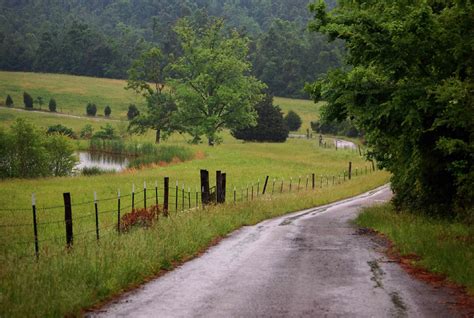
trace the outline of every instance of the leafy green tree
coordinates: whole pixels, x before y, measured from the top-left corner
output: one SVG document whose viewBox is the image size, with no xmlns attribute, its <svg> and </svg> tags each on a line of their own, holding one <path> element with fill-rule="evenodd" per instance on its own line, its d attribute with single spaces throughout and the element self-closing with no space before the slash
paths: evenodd
<svg viewBox="0 0 474 318">
<path fill-rule="evenodd" d="M 56 112 L 57 108 L 57 104 L 55 99 L 53 98 L 52 97 L 49 101 L 48 106 L 50 112 Z"/>
<path fill-rule="evenodd" d="M 12 99 L 10 95 L 7 95 L 6 102 L 5 100 L 5 105 L 8 107 L 13 107 L 14 105 L 13 99 Z"/>
<path fill-rule="evenodd" d="M 104 115 L 107 117 L 109 117 L 111 113 L 111 109 L 110 106 L 107 105 L 104 110 Z"/>
<path fill-rule="evenodd" d="M 249 74 L 251 70 L 251 65 L 247 60 L 249 39 L 240 36 L 236 31 L 226 33 L 222 19 L 213 21 L 205 28 L 196 30 L 187 19 L 181 19 L 175 29 L 181 41 L 181 48 L 183 53 L 170 68 L 173 78 L 170 83 L 175 90 L 181 123 L 191 131 L 201 133 L 207 137 L 209 145 L 213 145 L 218 139 L 218 133 L 225 128 L 236 129 L 256 124 L 256 113 L 253 107 L 263 97 L 260 92 L 265 85 Z"/>
<path fill-rule="evenodd" d="M 59 133 L 56 133 L 49 136 L 46 140 L 45 144 L 45 148 L 48 154 L 48 164 L 49 174 L 53 176 L 65 176 L 69 175 L 74 167 L 77 163 L 77 159 L 74 153 L 74 148 L 71 142 L 66 135 L 63 135 Z"/>
<path fill-rule="evenodd" d="M 89 116 L 95 116 L 97 112 L 97 106 L 93 103 L 88 103 L 86 107 L 86 114 Z"/>
<path fill-rule="evenodd" d="M 171 93 L 163 91 L 165 87 L 163 76 L 164 62 L 163 56 L 159 48 L 153 48 L 143 53 L 140 58 L 135 61 L 129 71 L 129 78 L 127 84 L 127 89 L 131 89 L 145 97 L 147 101 L 147 112 L 143 114 L 135 116 L 130 122 L 128 129 L 131 133 L 138 133 L 143 134 L 149 129 L 155 130 L 155 142 L 158 143 L 164 138 L 168 137 L 171 133 L 180 129 L 180 126 L 176 120 L 177 106 Z"/>
<path fill-rule="evenodd" d="M 286 116 L 284 118 L 287 125 L 290 131 L 296 131 L 301 127 L 302 123 L 302 121 L 299 115 L 295 112 L 291 110 L 290 110 Z"/>
<path fill-rule="evenodd" d="M 24 92 L 23 95 L 23 99 L 25 108 L 29 109 L 33 109 L 33 98 L 26 92 Z"/>
<path fill-rule="evenodd" d="M 264 99 L 255 106 L 258 115 L 257 120 L 257 125 L 254 127 L 241 128 L 232 132 L 233 136 L 238 139 L 249 141 L 256 141 L 281 142 L 285 142 L 288 136 L 289 131 L 280 108 L 273 105 L 273 96 L 266 94 Z"/>
<path fill-rule="evenodd" d="M 328 101 L 322 116 L 329 120 L 351 118 L 364 133 L 371 150 L 371 157 L 378 161 L 379 166 L 392 172 L 392 187 L 395 193 L 394 201 L 397 207 L 420 210 L 433 214 L 446 215 L 454 213 L 469 214 L 473 217 L 474 195 L 474 120 L 473 94 L 474 86 L 474 56 L 471 51 L 474 44 L 472 24 L 474 13 L 474 4 L 469 1 L 386 1 L 341 1 L 335 10 L 328 12 L 323 2 L 315 2 L 310 7 L 316 18 L 310 26 L 314 30 L 328 34 L 333 39 L 338 38 L 344 40 L 348 49 L 347 59 L 353 68 L 333 71 L 326 77 L 308 88 L 315 99 Z"/>
<path fill-rule="evenodd" d="M 140 113 L 138 109 L 135 104 L 130 104 L 128 108 L 127 115 L 128 120 L 131 120 L 140 114 Z"/>
</svg>

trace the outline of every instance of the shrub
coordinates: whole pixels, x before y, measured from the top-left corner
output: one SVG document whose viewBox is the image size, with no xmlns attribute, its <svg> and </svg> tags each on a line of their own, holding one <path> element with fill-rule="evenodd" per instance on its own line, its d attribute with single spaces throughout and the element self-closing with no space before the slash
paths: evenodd
<svg viewBox="0 0 474 318">
<path fill-rule="evenodd" d="M 29 109 L 33 109 L 33 99 L 31 95 L 30 95 L 26 92 L 24 92 L 23 95 L 23 99 L 25 108 Z"/>
<path fill-rule="evenodd" d="M 101 126 L 101 130 L 97 132 L 93 135 L 93 138 L 104 139 L 109 139 L 107 140 L 116 139 L 119 137 L 115 134 L 115 130 L 112 125 L 108 124 L 104 125 L 106 126 Z"/>
<path fill-rule="evenodd" d="M 93 103 L 88 103 L 86 107 L 86 114 L 89 116 L 95 116 L 97 112 L 97 106 Z"/>
<path fill-rule="evenodd" d="M 14 105 L 13 99 L 12 99 L 10 95 L 7 95 L 6 102 L 5 100 L 5 105 L 8 107 L 13 107 Z"/>
<path fill-rule="evenodd" d="M 283 118 L 282 112 L 279 107 L 273 105 L 273 96 L 267 95 L 255 108 L 258 114 L 257 123 L 256 127 L 249 127 L 232 131 L 233 136 L 238 139 L 250 141 L 258 141 L 281 142 L 286 141 L 289 131 Z"/>
<path fill-rule="evenodd" d="M 128 109 L 127 116 L 128 120 L 131 120 L 139 115 L 140 113 L 138 109 L 134 104 L 130 104 Z"/>
<path fill-rule="evenodd" d="M 52 98 L 49 100 L 48 107 L 50 112 L 56 112 L 57 106 L 57 104 L 54 98 Z"/>
<path fill-rule="evenodd" d="M 82 176 L 92 176 L 106 174 L 115 173 L 116 171 L 112 169 L 113 170 L 104 169 L 97 167 L 85 167 L 80 170 Z"/>
<path fill-rule="evenodd" d="M 84 139 L 88 139 L 92 138 L 93 134 L 93 128 L 91 124 L 87 124 L 81 129 L 80 134 L 80 138 Z"/>
<path fill-rule="evenodd" d="M 357 129 L 350 120 L 345 120 L 340 122 L 334 121 L 327 122 L 323 120 L 324 121 L 311 121 L 311 129 L 315 132 L 323 134 L 341 135 L 351 137 L 359 137 L 363 135 L 362 133 L 357 130 Z"/>
<path fill-rule="evenodd" d="M 104 110 L 104 115 L 107 117 L 109 117 L 111 113 L 111 109 L 110 106 L 107 105 Z"/>
<path fill-rule="evenodd" d="M 120 227 L 122 232 L 130 231 L 133 227 L 143 227 L 147 228 L 152 226 L 157 217 L 161 212 L 158 206 L 152 206 L 149 208 L 135 209 L 131 212 L 123 215 L 121 219 Z"/>
<path fill-rule="evenodd" d="M 290 131 L 296 131 L 301 127 L 302 123 L 302 121 L 299 115 L 295 112 L 291 110 L 290 110 L 286 116 L 285 115 L 285 120 L 288 127 Z"/>
<path fill-rule="evenodd" d="M 71 138 L 75 138 L 75 136 L 74 131 L 70 128 L 67 127 L 60 124 L 56 124 L 58 125 L 49 126 L 47 130 L 47 134 L 49 135 L 54 134 L 59 134 L 67 136 Z"/>
</svg>

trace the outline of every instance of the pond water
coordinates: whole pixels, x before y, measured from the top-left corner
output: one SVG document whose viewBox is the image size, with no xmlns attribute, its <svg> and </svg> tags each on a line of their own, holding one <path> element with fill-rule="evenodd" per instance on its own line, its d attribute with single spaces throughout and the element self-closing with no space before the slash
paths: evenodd
<svg viewBox="0 0 474 318">
<path fill-rule="evenodd" d="M 79 170 L 85 168 L 97 167 L 104 170 L 110 170 L 121 171 L 127 168 L 129 161 L 127 157 L 103 153 L 81 151 L 75 153 L 79 159 L 79 163 L 73 168 Z"/>
</svg>

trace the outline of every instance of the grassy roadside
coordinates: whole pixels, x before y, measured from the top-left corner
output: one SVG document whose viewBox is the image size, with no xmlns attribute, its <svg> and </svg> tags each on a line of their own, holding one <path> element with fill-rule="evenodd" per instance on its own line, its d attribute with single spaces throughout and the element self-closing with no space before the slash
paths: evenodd
<svg viewBox="0 0 474 318">
<path fill-rule="evenodd" d="M 123 235 L 110 235 L 98 245 L 94 243 L 74 247 L 74 251 L 70 253 L 63 252 L 54 256 L 42 257 L 36 262 L 30 258 L 21 262 L 6 259 L 0 268 L 0 316 L 7 317 L 79 315 L 82 308 L 87 308 L 147 279 L 157 274 L 161 271 L 173 268 L 173 264 L 194 257 L 209 246 L 217 239 L 225 236 L 239 227 L 252 224 L 293 211 L 329 203 L 367 191 L 388 182 L 388 174 L 383 172 L 368 174 L 339 185 L 310 191 L 262 197 L 258 200 L 248 203 L 233 204 L 202 210 L 174 214 L 168 219 L 162 218 L 151 228 L 147 230 L 138 229 Z"/>
<path fill-rule="evenodd" d="M 396 213 L 391 204 L 368 208 L 356 218 L 356 224 L 363 227 L 371 228 L 387 236 L 393 243 L 395 248 L 402 256 L 414 254 L 421 258 L 413 264 L 433 272 L 445 276 L 452 282 L 465 286 L 470 294 L 474 296 L 474 228 L 458 222 L 432 219 L 422 215 L 417 215 L 406 212 Z"/>
</svg>

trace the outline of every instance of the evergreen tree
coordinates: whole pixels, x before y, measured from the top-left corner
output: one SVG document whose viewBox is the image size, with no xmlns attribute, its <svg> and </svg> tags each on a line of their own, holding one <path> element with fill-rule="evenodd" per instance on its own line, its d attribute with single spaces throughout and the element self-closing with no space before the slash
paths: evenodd
<svg viewBox="0 0 474 318">
<path fill-rule="evenodd" d="M 104 115 L 107 117 L 109 117 L 111 113 L 111 109 L 110 106 L 107 105 L 104 110 Z"/>
<path fill-rule="evenodd" d="M 127 116 L 128 120 L 131 120 L 139 115 L 140 113 L 138 109 L 135 104 L 130 104 L 128 109 Z"/>
<path fill-rule="evenodd" d="M 86 107 L 86 114 L 89 116 L 95 116 L 97 112 L 97 106 L 93 103 L 88 103 Z"/>
<path fill-rule="evenodd" d="M 29 109 L 33 109 L 33 98 L 26 92 L 24 92 L 23 95 L 23 99 L 25 108 Z"/>
<path fill-rule="evenodd" d="M 52 112 L 56 112 L 57 106 L 57 104 L 54 98 L 51 98 L 48 104 L 49 111 Z"/>
<path fill-rule="evenodd" d="M 288 136 L 289 130 L 283 117 L 283 115 L 279 107 L 273 105 L 273 96 L 267 94 L 261 102 L 255 106 L 258 115 L 257 120 L 257 125 L 254 127 L 249 127 L 236 130 L 232 133 L 235 138 L 248 141 L 252 141 L 285 142 Z"/>
<path fill-rule="evenodd" d="M 14 105 L 14 103 L 10 95 L 7 95 L 7 97 L 5 103 L 7 107 L 13 107 Z"/>
<path fill-rule="evenodd" d="M 301 127 L 302 123 L 302 121 L 299 115 L 295 112 L 291 110 L 290 110 L 286 116 L 285 115 L 285 120 L 288 127 L 290 131 L 296 131 Z"/>
</svg>

